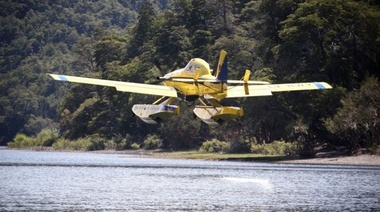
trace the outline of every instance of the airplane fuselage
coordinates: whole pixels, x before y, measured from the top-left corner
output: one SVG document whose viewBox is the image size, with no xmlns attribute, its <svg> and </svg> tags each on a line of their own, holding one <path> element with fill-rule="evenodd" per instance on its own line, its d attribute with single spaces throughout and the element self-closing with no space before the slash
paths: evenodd
<svg viewBox="0 0 380 212">
<path fill-rule="evenodd" d="M 214 83 L 208 82 L 196 83 L 198 82 L 192 83 L 172 81 L 164 81 L 164 85 L 175 88 L 178 92 L 181 95 L 185 97 L 197 97 L 201 96 L 208 95 L 212 96 L 217 99 L 221 99 L 225 97 L 226 93 L 223 91 L 223 87 L 222 83 Z"/>
<path fill-rule="evenodd" d="M 227 84 L 217 81 L 216 77 L 211 74 L 211 70 L 208 63 L 202 59 L 196 58 L 191 60 L 186 67 L 169 73 L 162 77 L 163 83 L 167 86 L 175 88 L 181 96 L 185 97 L 186 100 L 191 101 L 192 99 L 196 99 L 200 96 L 209 95 L 218 100 L 225 98 L 227 88 Z"/>
<path fill-rule="evenodd" d="M 55 80 L 96 85 L 113 87 L 118 91 L 160 96 L 160 98 L 151 104 L 135 104 L 132 108 L 133 113 L 146 123 L 158 123 L 180 113 L 180 107 L 172 103 L 178 98 L 189 102 L 193 102 L 197 100 L 200 104 L 196 104 L 193 111 L 194 115 L 209 125 L 217 125 L 243 116 L 243 109 L 239 107 L 229 106 L 223 106 L 217 102 L 225 98 L 233 98 L 267 96 L 271 96 L 273 92 L 295 91 L 308 90 L 331 89 L 331 85 L 324 82 L 292 83 L 278 84 L 270 84 L 269 82 L 257 81 L 249 81 L 251 71 L 247 70 L 241 80 L 228 80 L 227 55 L 227 51 L 221 50 L 219 60 L 214 75 L 208 63 L 200 58 L 191 59 L 185 67 L 169 73 L 162 77 L 156 77 L 165 84 L 163 85 L 157 85 L 129 82 L 125 82 L 110 80 L 82 77 L 52 74 L 48 74 Z M 228 87 L 227 83 L 233 86 Z"/>
</svg>

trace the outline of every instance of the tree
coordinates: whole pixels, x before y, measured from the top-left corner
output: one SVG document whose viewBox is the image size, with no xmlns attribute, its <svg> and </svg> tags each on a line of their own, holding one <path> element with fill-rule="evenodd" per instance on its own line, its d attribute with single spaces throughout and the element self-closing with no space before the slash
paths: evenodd
<svg viewBox="0 0 380 212">
<path fill-rule="evenodd" d="M 0 29 L 0 97 L 1 101 L 0 110 L 0 144 L 4 144 L 9 141 L 19 132 L 24 132 L 28 134 L 37 134 L 42 126 L 50 123 L 55 124 L 58 116 L 56 110 L 69 86 L 54 83 L 45 74 L 51 72 L 71 74 L 76 73 L 83 73 L 95 70 L 92 52 L 92 39 L 96 26 L 123 33 L 122 30 L 135 19 L 136 13 L 128 3 L 122 4 L 118 1 L 111 3 L 104 1 L 87 2 L 83 1 L 57 1 L 57 2 L 26 0 L 24 1 L 0 1 L 1 8 Z M 106 52 L 106 46 L 102 46 Z M 117 52 L 123 54 L 123 51 Z M 104 58 L 106 62 L 110 61 Z"/>
<path fill-rule="evenodd" d="M 74 59 L 73 65 L 76 70 L 80 70 L 82 72 L 92 72 L 96 70 L 95 55 L 95 43 L 94 38 L 84 37 L 80 37 L 82 38 L 79 38 L 77 43 L 73 45 L 72 51 L 76 56 L 75 61 Z"/>
<path fill-rule="evenodd" d="M 95 49 L 93 55 L 94 58 L 96 63 L 96 67 L 100 70 L 104 72 L 106 68 L 106 64 L 115 61 L 122 61 L 124 56 L 126 53 L 126 41 L 125 37 L 115 35 L 108 31 L 105 31 L 99 28 L 95 36 L 96 41 L 95 45 Z"/>
<path fill-rule="evenodd" d="M 156 13 L 152 3 L 150 1 L 146 1 L 140 9 L 137 21 L 134 27 L 133 26 L 131 42 L 129 44 L 126 58 L 133 58 L 136 56 L 140 55 L 142 52 L 142 48 L 146 42 L 147 42 L 151 39 L 152 35 L 152 28 L 154 19 L 156 15 Z"/>
<path fill-rule="evenodd" d="M 380 25 L 378 21 L 380 17 L 380 13 L 378 9 L 361 1 L 312 0 L 300 3 L 297 10 L 282 22 L 283 27 L 279 32 L 279 36 L 282 40 L 277 49 L 277 55 L 278 67 L 282 69 L 282 73 L 285 75 L 295 74 L 295 76 L 307 79 L 322 80 L 327 79 L 331 82 L 345 87 L 354 88 L 369 74 L 373 74 L 378 75 L 374 68 L 379 64 L 379 50 Z"/>
<path fill-rule="evenodd" d="M 237 22 L 246 34 L 247 37 L 255 40 L 256 44 L 255 49 L 256 54 L 260 59 L 261 62 L 264 67 L 274 68 L 275 66 L 273 48 L 281 42 L 279 35 L 279 31 L 282 27 L 281 23 L 291 14 L 297 9 L 299 3 L 306 0 L 287 1 L 289 0 L 259 0 L 257 1 L 248 1 L 241 10 L 241 13 L 237 15 Z"/>
<path fill-rule="evenodd" d="M 373 65 L 378 63 L 377 53 L 379 49 L 376 40 L 379 35 L 379 24 L 375 21 L 379 16 L 378 10 L 363 2 L 349 1 L 320 1 L 310 0 L 298 4 L 297 9 L 279 24 L 283 27 L 279 31 L 279 43 L 273 50 L 275 61 L 274 74 L 282 81 L 326 81 L 342 86 L 351 90 L 356 87 L 368 74 L 374 73 L 372 69 Z M 328 134 L 324 128 L 322 120 L 333 115 L 336 108 L 340 106 L 339 99 L 344 93 L 341 88 L 334 88 L 334 90 L 321 93 L 304 92 L 300 94 L 295 93 L 281 94 L 284 98 L 282 104 L 288 108 L 297 116 L 296 120 L 293 124 L 293 133 L 289 133 L 313 143 L 326 140 Z M 372 47 L 368 46 L 371 42 Z"/>
<path fill-rule="evenodd" d="M 222 1 L 218 0 L 209 0 L 205 3 L 207 10 L 205 11 L 207 14 L 206 24 L 209 29 L 215 37 L 228 36 L 233 34 L 238 31 L 235 25 L 235 20 L 234 11 L 236 7 L 239 7 L 239 3 L 243 3 L 243 1 L 223 0 Z"/>
<path fill-rule="evenodd" d="M 243 77 L 245 70 L 250 69 L 248 70 L 253 70 L 256 59 L 256 55 L 254 53 L 255 42 L 250 40 L 244 36 L 234 35 L 230 37 L 221 37 L 215 41 L 215 43 L 212 47 L 215 53 L 219 53 L 223 49 L 228 52 L 228 64 L 229 70 L 228 77 L 231 79 L 238 79 Z M 213 55 L 217 57 L 214 60 L 216 66 L 218 54 Z"/>
<path fill-rule="evenodd" d="M 191 149 L 199 147 L 199 146 L 203 140 L 200 136 L 200 129 L 201 125 L 200 120 L 195 119 L 190 108 L 186 108 L 181 110 L 180 116 L 172 117 L 169 121 L 162 123 L 159 129 L 161 136 L 164 140 L 164 145 L 168 148 L 175 150 L 186 149 Z M 185 105 L 182 106 L 186 107 Z"/>
<path fill-rule="evenodd" d="M 335 138 L 339 138 L 341 145 L 347 146 L 352 150 L 356 150 L 359 148 L 368 148 L 375 144 L 380 145 L 380 129 L 379 125 L 380 121 L 380 117 L 378 113 L 380 110 L 380 84 L 377 78 L 373 77 L 368 77 L 362 84 L 359 90 L 350 92 L 346 97 L 342 99 L 342 107 L 338 108 L 335 115 L 331 118 L 327 118 L 325 121 L 325 125 L 329 132 L 333 134 Z"/>
<path fill-rule="evenodd" d="M 171 12 L 165 12 L 161 21 L 157 23 L 157 28 L 155 32 L 155 36 L 153 38 L 153 43 L 156 48 L 156 53 L 154 54 L 154 58 L 155 64 L 162 73 L 163 71 L 163 67 L 173 70 L 179 66 L 184 65 L 190 57 L 188 53 L 191 45 L 189 37 L 189 32 L 184 26 L 178 25 L 175 15 Z"/>
<path fill-rule="evenodd" d="M 255 138 L 258 143 L 261 144 L 270 143 L 276 140 L 286 139 L 288 134 L 289 135 L 291 131 L 289 128 L 290 123 L 293 123 L 296 119 L 296 115 L 283 106 L 279 100 L 275 97 L 261 97 L 259 98 L 253 98 L 247 99 L 244 103 L 244 116 L 242 119 L 243 134 L 249 138 Z"/>
</svg>

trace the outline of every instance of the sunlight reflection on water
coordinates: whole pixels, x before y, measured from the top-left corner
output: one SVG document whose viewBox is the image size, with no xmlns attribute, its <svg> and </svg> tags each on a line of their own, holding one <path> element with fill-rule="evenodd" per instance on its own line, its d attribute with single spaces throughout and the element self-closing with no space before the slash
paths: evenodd
<svg viewBox="0 0 380 212">
<path fill-rule="evenodd" d="M 0 211 L 36 210 L 136 210 L 179 211 L 183 210 L 210 211 L 279 211 L 290 210 L 303 211 L 307 210 L 318 211 L 375 211 L 380 209 L 380 185 L 378 180 L 380 175 L 380 167 L 354 166 L 289 165 L 285 164 L 206 161 L 194 160 L 180 160 L 141 158 L 129 155 L 57 152 L 43 152 L 4 150 L 0 150 Z"/>
</svg>

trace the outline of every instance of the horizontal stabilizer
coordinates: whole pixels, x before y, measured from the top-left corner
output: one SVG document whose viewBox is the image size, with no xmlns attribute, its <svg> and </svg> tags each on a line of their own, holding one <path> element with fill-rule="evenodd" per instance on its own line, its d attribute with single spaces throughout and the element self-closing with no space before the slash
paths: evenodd
<svg viewBox="0 0 380 212">
<path fill-rule="evenodd" d="M 79 83 L 95 85 L 114 87 L 119 91 L 126 92 L 131 92 L 135 93 L 152 95 L 172 97 L 177 97 L 177 91 L 173 88 L 162 85 L 152 85 L 140 83 L 135 83 L 116 81 L 90 78 L 70 76 L 65 75 L 47 74 L 56 80 L 72 82 Z"/>
</svg>

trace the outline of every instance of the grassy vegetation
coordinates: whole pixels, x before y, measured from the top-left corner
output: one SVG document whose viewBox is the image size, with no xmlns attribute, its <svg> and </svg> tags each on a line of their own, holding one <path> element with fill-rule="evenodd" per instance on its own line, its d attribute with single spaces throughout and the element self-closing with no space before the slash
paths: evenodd
<svg viewBox="0 0 380 212">
<path fill-rule="evenodd" d="M 162 139 L 155 135 L 148 135 L 142 143 L 132 143 L 133 138 L 122 138 L 110 140 L 102 138 L 99 136 L 90 136 L 74 140 L 70 140 L 62 138 L 58 138 L 58 133 L 56 130 L 44 129 L 35 137 L 30 137 L 24 134 L 18 134 L 15 136 L 14 141 L 8 143 L 8 148 L 30 149 L 34 149 L 51 146 L 54 150 L 75 151 L 111 150 L 124 150 L 128 149 L 135 150 L 144 149 L 144 154 L 148 153 L 153 154 L 158 157 L 193 159 L 220 160 L 239 160 L 272 161 L 286 159 L 290 158 L 290 155 L 296 155 L 298 146 L 294 143 L 288 143 L 281 141 L 274 142 L 270 144 L 260 145 L 241 142 L 237 145 L 236 141 L 233 149 L 230 142 L 222 141 L 215 139 L 205 141 L 198 151 L 161 152 L 156 150 L 162 148 Z M 249 150 L 244 153 L 237 153 L 233 151 L 237 149 L 240 150 L 244 149 Z"/>
<path fill-rule="evenodd" d="M 24 134 L 20 133 L 16 135 L 12 142 L 8 142 L 8 144 L 7 144 L 9 148 L 26 148 L 35 149 L 50 146 L 58 139 L 58 130 L 56 129 L 44 128 L 41 132 L 36 135 L 38 136 L 28 136 Z"/>
<path fill-rule="evenodd" d="M 208 141 L 204 142 L 198 151 L 187 151 L 168 153 L 168 157 L 173 158 L 195 159 L 218 160 L 229 160 L 252 161 L 275 161 L 296 158 L 300 149 L 301 145 L 297 143 L 286 142 L 282 141 L 276 141 L 272 143 L 260 145 L 255 143 L 235 142 L 233 146 L 230 142 L 220 141 L 216 139 L 213 139 Z"/>
<path fill-rule="evenodd" d="M 147 150 L 157 149 L 161 148 L 163 144 L 163 140 L 158 137 L 160 136 L 154 135 L 156 134 L 150 135 L 151 134 L 147 135 L 143 143 L 143 148 Z"/>
<path fill-rule="evenodd" d="M 24 134 L 17 134 L 12 142 L 7 143 L 9 148 L 26 149 L 42 149 L 46 147 L 51 147 L 55 150 L 72 151 L 119 150 L 134 151 L 138 151 L 138 154 L 149 155 L 156 157 L 172 158 L 191 159 L 216 160 L 262 161 L 267 162 L 293 159 L 302 157 L 306 147 L 300 143 L 294 142 L 277 141 L 267 144 L 260 145 L 255 142 L 236 141 L 234 142 L 220 141 L 216 139 L 212 139 L 204 142 L 198 150 L 169 152 L 160 149 L 162 146 L 162 139 L 155 135 L 148 135 L 143 141 L 137 142 L 133 142 L 137 139 L 127 136 L 122 138 L 106 139 L 99 136 L 90 136 L 74 140 L 70 140 L 58 137 L 58 131 L 55 129 L 44 129 L 36 136 L 28 136 Z M 368 149 L 369 153 L 380 155 L 380 145 L 374 145 Z"/>
<path fill-rule="evenodd" d="M 162 154 L 162 157 L 174 158 L 183 159 L 193 159 L 214 160 L 227 160 L 248 161 L 263 161 L 261 162 L 278 161 L 288 159 L 292 159 L 296 157 L 294 156 L 280 155 L 268 155 L 249 153 L 240 154 L 228 153 L 224 154 L 218 153 L 209 153 L 197 151 L 180 151 L 178 152 L 174 152 L 156 153 L 157 155 Z"/>
<path fill-rule="evenodd" d="M 52 145 L 53 149 L 58 150 L 74 150 L 87 151 L 94 150 L 93 145 L 90 139 L 88 138 L 81 138 L 75 141 L 71 141 L 66 139 L 60 139 L 55 143 Z"/>
<path fill-rule="evenodd" d="M 16 134 L 16 135 L 13 141 L 12 142 L 8 142 L 8 144 L 7 144 L 9 148 L 27 148 L 34 147 L 36 144 L 33 139 L 33 138 L 26 136 L 28 135 L 22 134 Z"/>
<path fill-rule="evenodd" d="M 300 145 L 296 143 L 287 142 L 281 141 L 275 141 L 269 144 L 259 145 L 253 145 L 251 148 L 251 152 L 253 153 L 267 155 L 297 155 L 299 151 L 300 147 Z"/>
<path fill-rule="evenodd" d="M 212 140 L 204 142 L 203 143 L 199 150 L 200 152 L 205 153 L 224 153 L 229 151 L 230 143 L 222 141 L 220 141 L 216 139 L 212 139 Z"/>
</svg>

